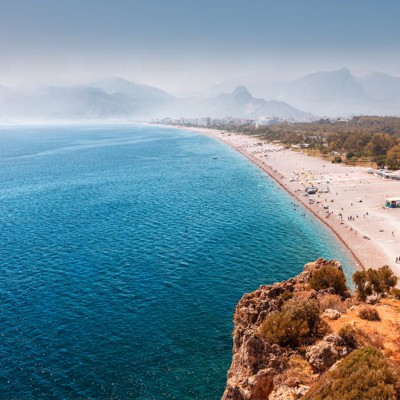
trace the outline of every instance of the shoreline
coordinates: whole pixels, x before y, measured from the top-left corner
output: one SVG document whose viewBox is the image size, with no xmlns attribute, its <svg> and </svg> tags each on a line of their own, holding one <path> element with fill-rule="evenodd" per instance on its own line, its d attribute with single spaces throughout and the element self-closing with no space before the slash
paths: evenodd
<svg viewBox="0 0 400 400">
<path fill-rule="evenodd" d="M 278 177 L 266 168 L 261 165 L 258 161 L 253 158 L 250 158 L 250 155 L 240 150 L 232 147 L 256 165 L 263 171 L 269 175 L 275 182 L 302 206 L 308 210 L 315 217 L 327 227 L 349 252 L 356 262 L 356 266 L 360 268 L 365 270 L 365 267 L 361 261 L 349 246 L 343 239 L 340 235 L 339 232 L 330 225 L 317 213 L 305 202 L 302 202 L 300 198 L 294 193 L 290 191 Z M 225 143 L 229 145 L 228 143 L 224 142 Z"/>
<path fill-rule="evenodd" d="M 313 157 L 262 141 L 260 139 L 240 134 L 231 134 L 217 130 L 198 127 L 174 127 L 189 130 L 217 139 L 234 149 L 266 173 L 283 189 L 327 227 L 349 252 L 353 258 L 358 269 L 377 268 L 383 265 L 389 265 L 398 277 L 400 274 L 400 265 L 394 261 L 397 257 L 396 250 L 400 255 L 400 209 L 394 209 L 388 210 L 383 208 L 383 199 L 386 194 L 393 195 L 400 192 L 400 182 L 387 181 L 366 173 L 368 168 L 347 166 L 339 164 L 333 164 L 317 157 Z M 304 187 L 310 181 L 320 188 L 324 185 L 329 188 L 329 193 L 322 193 L 306 197 Z M 303 179 L 290 179 L 295 172 L 298 177 L 310 177 Z M 308 202 L 310 197 L 314 199 L 313 203 Z M 303 168 L 300 173 L 296 169 Z"/>
</svg>

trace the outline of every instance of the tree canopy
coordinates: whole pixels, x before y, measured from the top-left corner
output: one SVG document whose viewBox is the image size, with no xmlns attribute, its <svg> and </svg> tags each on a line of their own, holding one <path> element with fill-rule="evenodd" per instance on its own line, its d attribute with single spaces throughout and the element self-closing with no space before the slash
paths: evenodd
<svg viewBox="0 0 400 400">
<path fill-rule="evenodd" d="M 250 122 L 240 126 L 220 125 L 214 125 L 215 128 L 238 132 L 259 137 L 268 141 L 277 141 L 285 145 L 295 145 L 306 146 L 310 149 L 319 151 L 325 155 L 334 152 L 340 153 L 343 157 L 347 154 L 346 162 L 354 162 L 358 160 L 376 162 L 380 167 L 386 164 L 392 169 L 397 169 L 400 164 L 395 161 L 399 159 L 397 150 L 391 151 L 395 147 L 400 145 L 400 117 L 358 116 L 348 120 L 330 120 L 322 119 L 318 121 L 307 123 L 282 123 L 271 126 L 263 126 L 255 127 Z"/>
<path fill-rule="evenodd" d="M 393 272 L 389 266 L 386 265 L 378 269 L 374 269 L 370 268 L 365 271 L 358 271 L 353 274 L 353 281 L 356 287 L 357 294 L 361 300 L 365 300 L 367 296 L 374 295 L 376 300 L 377 300 L 382 296 L 388 293 L 396 284 L 398 279 Z"/>
</svg>

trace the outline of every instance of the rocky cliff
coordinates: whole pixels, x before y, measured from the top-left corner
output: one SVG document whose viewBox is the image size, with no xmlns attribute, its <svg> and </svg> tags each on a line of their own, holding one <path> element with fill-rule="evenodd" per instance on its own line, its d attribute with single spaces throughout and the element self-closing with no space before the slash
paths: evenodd
<svg viewBox="0 0 400 400">
<path fill-rule="evenodd" d="M 357 313 L 361 304 L 348 293 L 338 297 L 333 288 L 318 290 L 310 289 L 309 282 L 315 271 L 328 266 L 341 271 L 341 264 L 336 260 L 328 261 L 321 258 L 304 266 L 304 271 L 295 277 L 284 282 L 261 286 L 258 290 L 244 295 L 237 305 L 234 314 L 233 353 L 232 363 L 227 376 L 227 383 L 222 399 L 229 400 L 299 399 L 337 362 L 348 355 L 355 349 L 364 345 L 374 345 L 373 335 L 380 337 L 375 342 L 381 345 L 380 350 L 385 351 L 393 358 L 398 352 L 396 339 L 390 340 L 385 332 L 392 331 L 400 332 L 398 324 L 394 325 L 393 316 L 399 312 L 399 302 L 388 300 L 379 305 L 379 312 L 385 317 L 380 324 L 381 329 L 367 321 L 360 319 Z M 283 346 L 266 339 L 262 329 L 262 324 L 270 313 L 281 310 L 285 303 L 296 300 L 302 301 L 312 299 L 319 306 L 321 322 L 325 325 L 320 335 L 297 346 Z M 357 335 L 357 339 L 344 335 L 340 328 L 350 326 Z"/>
</svg>

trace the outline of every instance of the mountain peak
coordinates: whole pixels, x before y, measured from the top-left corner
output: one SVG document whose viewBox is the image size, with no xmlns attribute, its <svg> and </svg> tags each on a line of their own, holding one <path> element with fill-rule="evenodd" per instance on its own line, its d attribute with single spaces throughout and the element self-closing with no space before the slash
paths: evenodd
<svg viewBox="0 0 400 400">
<path fill-rule="evenodd" d="M 333 71 L 321 71 L 306 75 L 290 83 L 287 87 L 284 99 L 295 106 L 317 114 L 323 115 L 328 113 L 345 114 L 349 109 L 349 105 L 357 105 L 364 104 L 368 99 L 366 94 L 363 88 L 355 79 L 348 68 L 343 68 Z"/>
<path fill-rule="evenodd" d="M 123 94 L 129 96 L 143 96 L 147 97 L 150 96 L 154 97 L 167 99 L 168 98 L 173 98 L 170 94 L 160 89 L 154 87 L 136 83 L 120 77 L 116 76 L 110 76 L 96 81 L 92 84 L 96 87 L 100 88 L 109 94 L 113 95 L 118 93 Z"/>
<path fill-rule="evenodd" d="M 251 94 L 248 90 L 244 85 L 240 85 L 236 87 L 232 93 L 235 97 L 235 95 L 244 94 L 251 95 Z"/>
<path fill-rule="evenodd" d="M 299 81 L 311 79 L 319 80 L 324 79 L 329 79 L 327 80 L 336 79 L 347 79 L 354 80 L 354 78 L 351 72 L 348 68 L 344 67 L 343 68 L 335 70 L 327 71 L 319 71 L 308 74 L 301 77 L 295 80 L 295 81 Z"/>
<path fill-rule="evenodd" d="M 94 83 L 101 84 L 110 84 L 108 85 L 115 84 L 120 84 L 129 85 L 136 84 L 133 82 L 118 76 L 107 76 L 102 78 L 101 78 L 94 82 Z"/>
<path fill-rule="evenodd" d="M 345 75 L 352 75 L 350 71 L 347 67 L 342 67 L 344 68 L 341 68 L 335 71 L 332 72 L 335 72 L 336 74 Z"/>
</svg>

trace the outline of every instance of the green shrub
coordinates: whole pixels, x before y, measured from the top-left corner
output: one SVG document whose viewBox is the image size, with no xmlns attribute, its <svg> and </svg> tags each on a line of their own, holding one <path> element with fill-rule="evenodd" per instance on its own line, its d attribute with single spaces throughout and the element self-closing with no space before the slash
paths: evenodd
<svg viewBox="0 0 400 400">
<path fill-rule="evenodd" d="M 380 155 L 378 155 L 374 157 L 373 156 L 373 161 L 376 163 L 379 168 L 381 168 L 385 167 L 386 161 L 386 157 L 388 157 L 384 154 Z"/>
<path fill-rule="evenodd" d="M 375 308 L 366 306 L 360 309 L 358 313 L 358 316 L 362 319 L 370 321 L 380 321 L 380 317 L 378 312 Z"/>
<path fill-rule="evenodd" d="M 271 343 L 283 346 L 288 346 L 295 347 L 300 345 L 318 335 L 321 324 L 320 313 L 317 300 L 301 300 L 293 299 L 288 301 L 283 305 L 282 310 L 270 313 L 263 322 L 260 328 L 260 333 L 265 339 Z"/>
<path fill-rule="evenodd" d="M 342 163 L 342 159 L 341 156 L 335 156 L 333 160 L 332 159 L 332 163 Z"/>
<path fill-rule="evenodd" d="M 317 270 L 312 273 L 309 283 L 310 287 L 318 291 L 324 289 L 333 288 L 335 291 L 335 293 L 343 297 L 348 290 L 346 283 L 346 279 L 343 271 L 336 268 L 332 266 L 325 266 Z"/>
<path fill-rule="evenodd" d="M 392 170 L 396 170 L 399 169 L 400 165 L 400 145 L 398 144 L 397 144 L 388 151 L 386 159 L 386 164 L 388 168 Z"/>
<path fill-rule="evenodd" d="M 356 331 L 352 326 L 347 324 L 340 328 L 339 332 L 338 333 L 341 338 L 342 338 L 346 345 L 347 346 L 351 348 L 356 348 L 357 346 L 357 341 L 356 336 L 357 332 Z"/>
<path fill-rule="evenodd" d="M 303 398 L 305 400 L 376 400 L 393 400 L 397 398 L 397 393 L 399 381 L 397 372 L 387 359 L 377 350 L 371 347 L 365 347 L 353 352 L 337 364 L 337 368 L 329 372 L 325 375 L 307 392 Z"/>
</svg>

